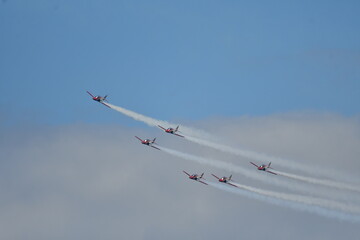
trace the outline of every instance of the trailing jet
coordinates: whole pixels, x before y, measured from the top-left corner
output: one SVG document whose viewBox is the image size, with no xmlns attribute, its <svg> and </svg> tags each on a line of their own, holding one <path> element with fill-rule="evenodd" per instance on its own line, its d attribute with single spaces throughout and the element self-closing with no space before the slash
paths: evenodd
<svg viewBox="0 0 360 240">
<path fill-rule="evenodd" d="M 93 100 L 101 103 L 110 108 L 111 107 L 104 103 L 105 100 L 107 102 L 106 98 L 107 98 L 107 95 L 105 95 L 105 97 L 99 96 L 95 96 L 88 91 L 86 92 L 91 96 Z"/>
<path fill-rule="evenodd" d="M 265 171 L 272 174 L 277 175 L 276 173 L 268 170 L 269 168 L 272 169 L 270 166 L 271 165 L 271 161 L 268 165 L 263 164 L 259 166 L 252 162 L 249 162 L 253 165 L 256 166 L 258 170 Z"/>
<path fill-rule="evenodd" d="M 178 133 L 178 129 L 179 127 L 178 125 L 175 129 L 173 128 L 167 128 L 167 129 L 159 125 L 157 126 L 162 129 L 167 133 L 173 134 L 178 136 L 181 137 L 185 137 L 181 135 L 176 133 L 177 131 Z"/>
<path fill-rule="evenodd" d="M 143 140 L 140 138 L 136 136 L 135 137 L 139 140 L 140 140 L 142 144 L 152 147 L 156 149 L 160 150 L 160 149 L 152 145 L 155 144 L 155 142 L 156 138 L 152 139 L 154 140 L 147 139 Z"/>
<path fill-rule="evenodd" d="M 237 186 L 231 183 L 230 183 L 232 176 L 231 174 L 230 177 L 222 177 L 220 178 L 213 174 L 211 175 L 218 179 L 219 182 L 225 183 L 231 185 L 235 187 L 237 187 Z"/>
<path fill-rule="evenodd" d="M 194 174 L 190 175 L 190 174 L 184 171 L 183 171 L 187 176 L 188 174 L 189 179 L 191 179 L 202 183 L 206 185 L 208 185 L 208 184 L 200 180 L 203 179 L 203 177 L 204 173 L 203 173 L 199 176 L 198 174 Z"/>
</svg>

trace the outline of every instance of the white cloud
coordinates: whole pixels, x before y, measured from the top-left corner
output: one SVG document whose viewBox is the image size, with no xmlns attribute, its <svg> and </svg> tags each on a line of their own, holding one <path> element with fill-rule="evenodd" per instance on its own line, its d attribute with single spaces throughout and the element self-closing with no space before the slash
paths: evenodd
<svg viewBox="0 0 360 240">
<path fill-rule="evenodd" d="M 198 155 L 229 161 L 250 168 L 247 162 L 233 156 L 187 142 L 180 138 L 168 135 L 157 129 L 129 129 L 119 126 L 87 126 L 75 125 L 67 127 L 7 128 L 0 139 L 0 192 L 2 197 L 0 201 L 0 239 L 117 239 L 121 238 L 142 239 L 161 239 L 165 238 L 178 239 L 188 238 L 215 239 L 227 237 L 252 239 L 256 238 L 279 239 L 350 239 L 357 234 L 357 225 L 255 201 L 214 189 L 187 179 L 182 170 L 199 173 L 205 171 L 205 177 L 212 181 L 210 173 L 225 175 L 230 173 L 218 169 L 182 160 L 142 145 L 132 136 L 150 137 L 157 136 L 159 144 Z M 298 160 L 305 164 L 326 165 L 350 175 L 357 175 L 360 140 L 360 126 L 358 118 L 345 118 L 340 116 L 307 114 L 294 114 L 256 118 L 220 119 L 203 122 L 200 124 L 212 134 L 235 146 L 238 145 L 277 156 Z M 273 189 L 273 186 L 253 183 L 258 187 Z M 234 179 L 242 184 L 242 176 L 234 174 Z M 253 185 L 251 181 L 247 180 L 246 184 Z"/>
</svg>

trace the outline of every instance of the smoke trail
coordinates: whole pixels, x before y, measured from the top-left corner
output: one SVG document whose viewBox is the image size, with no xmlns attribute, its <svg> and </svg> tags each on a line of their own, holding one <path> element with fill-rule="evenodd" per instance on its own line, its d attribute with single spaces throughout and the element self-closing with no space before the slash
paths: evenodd
<svg viewBox="0 0 360 240">
<path fill-rule="evenodd" d="M 286 201 L 291 201 L 311 205 L 316 205 L 322 207 L 326 207 L 336 209 L 353 213 L 355 212 L 360 213 L 360 208 L 356 206 L 352 205 L 344 204 L 334 201 L 317 198 L 308 197 L 299 195 L 280 193 L 269 191 L 259 189 L 244 185 L 242 185 L 235 183 L 231 183 L 241 188 L 262 195 L 279 199 Z M 191 155 L 162 147 L 159 148 L 164 151 L 173 155 L 180 157 L 184 159 L 191 160 L 202 164 L 206 164 L 215 167 L 224 169 L 228 171 L 233 171 L 240 172 L 245 175 L 249 177 L 253 177 L 253 175 L 239 167 L 228 163 L 225 163 L 214 160 Z M 266 182 L 269 180 L 264 178 Z M 285 182 L 277 182 L 278 184 Z M 208 184 L 212 182 L 207 181 Z"/>
<path fill-rule="evenodd" d="M 181 124 L 170 123 L 166 121 L 159 120 L 146 116 L 143 115 L 129 110 L 109 103 L 106 103 L 109 107 L 125 115 L 134 119 L 134 120 L 143 122 L 149 126 L 154 127 L 158 127 L 158 125 L 161 125 L 166 128 L 172 126 L 172 127 L 180 125 Z M 200 130 L 197 130 L 187 127 L 181 125 L 181 132 L 187 135 L 197 136 L 198 137 L 202 136 L 208 138 L 212 137 L 210 135 Z"/>
<path fill-rule="evenodd" d="M 256 172 L 244 168 L 233 164 L 211 159 L 193 155 L 181 152 L 171 149 L 160 146 L 158 146 L 162 151 L 177 157 L 187 160 L 193 161 L 198 163 L 207 165 L 221 169 L 231 172 L 234 172 L 242 174 L 242 176 L 260 181 L 287 188 L 287 189 L 300 191 L 305 193 L 309 193 L 326 197 L 330 196 L 329 195 L 329 191 L 324 192 L 323 190 L 307 186 L 300 184 L 293 184 L 283 180 L 275 176 L 267 176 L 263 174 L 256 174 Z M 348 201 L 350 197 L 347 195 L 332 194 L 332 196 L 341 197 L 346 198 Z"/>
<path fill-rule="evenodd" d="M 330 180 L 313 178 L 309 177 L 302 176 L 294 174 L 287 173 L 278 171 L 275 171 L 277 174 L 293 179 L 310 183 L 322 185 L 326 186 L 340 189 L 344 190 L 348 190 L 353 191 L 360 192 L 360 188 L 357 187 L 357 185 L 351 185 L 345 184 L 341 182 L 335 182 Z"/>
<path fill-rule="evenodd" d="M 245 150 L 237 149 L 204 140 L 193 137 L 187 137 L 188 140 L 195 142 L 199 144 L 211 147 L 224 152 L 230 153 L 241 156 L 261 161 L 267 161 L 271 162 L 272 161 L 278 165 L 283 165 L 288 166 L 289 162 L 286 160 L 269 156 L 262 154 Z M 293 179 L 315 184 L 318 184 L 326 186 L 340 189 L 353 191 L 360 192 L 360 188 L 353 184 L 349 184 L 341 182 L 337 182 L 333 181 L 307 177 L 278 171 L 275 172 L 279 174 Z M 315 175 L 320 170 L 313 168 L 309 168 L 296 163 L 292 163 L 291 168 L 298 170 L 299 169 L 307 169 L 308 172 L 313 172 Z M 328 173 L 332 171 L 331 170 L 322 170 Z"/>
<path fill-rule="evenodd" d="M 345 176 L 337 171 L 332 170 L 321 167 L 307 166 L 290 160 L 277 157 L 270 156 L 262 153 L 230 147 L 226 145 L 221 144 L 206 140 L 202 138 L 187 136 L 186 139 L 195 143 L 215 149 L 226 153 L 230 153 L 234 155 L 240 156 L 259 161 L 263 163 L 272 162 L 279 166 L 283 166 L 295 170 L 305 172 L 317 175 L 328 176 L 326 175 L 336 176 L 339 178 L 349 180 L 349 176 Z M 342 183 L 342 185 L 347 185 L 346 183 Z M 348 188 L 352 188 L 349 185 Z"/>
<path fill-rule="evenodd" d="M 165 121 L 162 121 L 148 117 L 143 115 L 126 109 L 118 106 L 113 105 L 109 103 L 106 103 L 109 107 L 123 114 L 132 118 L 135 120 L 143 122 L 150 126 L 155 127 L 158 125 L 169 125 L 171 124 Z"/>
<path fill-rule="evenodd" d="M 271 191 L 264 190 L 248 186 L 235 183 L 232 183 L 242 189 L 243 189 L 260 194 L 284 200 L 289 201 L 297 202 L 310 205 L 314 205 L 327 208 L 335 209 L 352 213 L 360 213 L 360 208 L 356 206 L 343 204 L 335 201 L 330 200 L 311 197 L 299 195 L 282 193 Z"/>
<path fill-rule="evenodd" d="M 323 216 L 340 220 L 348 221 L 358 223 L 360 223 L 360 216 L 355 214 L 347 213 L 331 209 L 328 209 L 322 206 L 313 205 L 313 204 L 292 199 L 287 199 L 283 197 L 276 197 L 273 191 L 269 196 L 258 189 L 250 187 L 240 189 L 223 185 L 221 185 L 218 183 L 207 182 L 209 186 L 210 186 L 229 192 L 241 195 L 249 198 L 258 200 L 273 204 L 284 207 L 288 207 L 297 210 L 304 211 L 317 214 Z"/>
<path fill-rule="evenodd" d="M 311 173 L 317 175 L 321 175 L 325 176 L 329 174 L 332 176 L 336 176 L 342 179 L 348 179 L 348 176 L 345 176 L 337 171 L 329 170 L 325 170 L 319 167 L 311 167 L 300 164 L 296 162 L 281 158 L 270 156 L 252 151 L 239 149 L 206 140 L 204 139 L 215 139 L 208 134 L 202 131 L 183 126 L 181 126 L 181 130 L 185 135 L 185 139 L 186 139 L 195 143 L 228 153 L 256 160 L 263 162 L 273 162 L 277 165 L 283 166 L 294 170 L 306 172 Z M 106 103 L 109 107 L 134 119 L 145 123 L 150 126 L 157 127 L 157 125 L 171 126 L 175 126 L 180 124 L 175 124 L 164 121 L 157 120 L 143 115 L 109 103 Z M 340 184 L 347 187 L 347 189 L 353 188 L 345 183 Z"/>
</svg>

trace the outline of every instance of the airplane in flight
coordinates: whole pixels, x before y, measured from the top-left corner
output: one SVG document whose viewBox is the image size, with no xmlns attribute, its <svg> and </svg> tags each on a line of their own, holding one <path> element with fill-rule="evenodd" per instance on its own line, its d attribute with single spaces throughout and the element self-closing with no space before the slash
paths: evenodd
<svg viewBox="0 0 360 240">
<path fill-rule="evenodd" d="M 167 129 L 159 125 L 157 126 L 162 129 L 167 133 L 173 134 L 178 136 L 181 137 L 185 137 L 181 135 L 176 133 L 177 131 L 178 133 L 178 129 L 179 127 L 178 125 L 175 129 L 173 128 L 167 128 Z"/>
<path fill-rule="evenodd" d="M 237 186 L 231 183 L 230 183 L 232 176 L 231 174 L 230 177 L 222 177 L 220 178 L 213 174 L 211 175 L 218 179 L 219 182 L 225 183 L 231 185 L 235 187 L 237 187 Z"/>
<path fill-rule="evenodd" d="M 256 166 L 258 170 L 265 171 L 272 174 L 277 175 L 277 173 L 273 172 L 267 169 L 270 169 L 268 168 L 273 169 L 269 166 L 271 165 L 271 161 L 268 165 L 263 164 L 259 166 L 252 162 L 249 162 L 253 165 Z"/>
<path fill-rule="evenodd" d="M 107 102 L 106 98 L 107 98 L 107 95 L 105 95 L 105 97 L 99 96 L 95 96 L 88 91 L 86 91 L 92 98 L 93 100 L 103 104 L 108 107 L 110 108 L 111 107 L 104 103 L 105 100 Z"/>
<path fill-rule="evenodd" d="M 203 177 L 204 173 L 203 172 L 200 176 L 197 174 L 193 174 L 191 175 L 185 171 L 183 171 L 187 176 L 188 174 L 189 179 L 191 179 L 197 181 L 206 185 L 208 185 L 208 184 L 200 180 L 204 178 Z"/>
<path fill-rule="evenodd" d="M 143 140 L 140 138 L 136 136 L 135 137 L 139 140 L 140 140 L 142 144 L 152 147 L 156 149 L 160 150 L 160 149 L 152 145 L 155 144 L 155 142 L 156 138 L 152 139 L 154 140 L 147 139 Z"/>
</svg>

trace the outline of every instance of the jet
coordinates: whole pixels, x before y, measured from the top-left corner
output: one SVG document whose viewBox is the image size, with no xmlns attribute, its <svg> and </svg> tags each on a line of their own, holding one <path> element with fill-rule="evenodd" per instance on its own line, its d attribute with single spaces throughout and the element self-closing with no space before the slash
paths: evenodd
<svg viewBox="0 0 360 240">
<path fill-rule="evenodd" d="M 107 98 L 107 95 L 105 95 L 105 97 L 99 96 L 95 96 L 88 91 L 86 91 L 92 98 L 93 100 L 103 104 L 108 107 L 110 108 L 111 107 L 103 102 L 105 101 L 107 102 L 106 98 Z"/>
<path fill-rule="evenodd" d="M 167 129 L 159 125 L 157 126 L 162 129 L 167 133 L 173 134 L 180 137 L 185 137 L 181 135 L 176 133 L 177 131 L 178 133 L 178 129 L 179 127 L 178 125 L 175 129 L 173 128 L 167 128 Z"/>
<path fill-rule="evenodd" d="M 235 187 L 237 187 L 237 186 L 231 183 L 230 183 L 232 176 L 231 174 L 230 177 L 222 177 L 220 178 L 213 174 L 211 175 L 218 179 L 219 182 L 225 183 L 231 185 Z"/>
<path fill-rule="evenodd" d="M 258 170 L 265 171 L 272 174 L 277 175 L 276 173 L 269 170 L 268 170 L 269 168 L 272 169 L 270 166 L 271 165 L 271 161 L 268 165 L 263 164 L 259 166 L 252 162 L 249 162 L 253 165 L 256 166 Z"/>
<path fill-rule="evenodd" d="M 152 147 L 156 149 L 160 150 L 160 149 L 152 145 L 155 144 L 155 142 L 156 138 L 152 139 L 154 140 L 147 139 L 143 140 L 140 138 L 136 136 L 135 137 L 139 140 L 140 140 L 142 144 Z"/>
<path fill-rule="evenodd" d="M 183 171 L 187 176 L 188 174 L 189 179 L 197 181 L 206 185 L 208 185 L 208 184 L 200 180 L 203 179 L 203 177 L 204 173 L 203 172 L 200 176 L 197 174 L 193 174 L 191 175 L 185 171 Z"/>
</svg>

